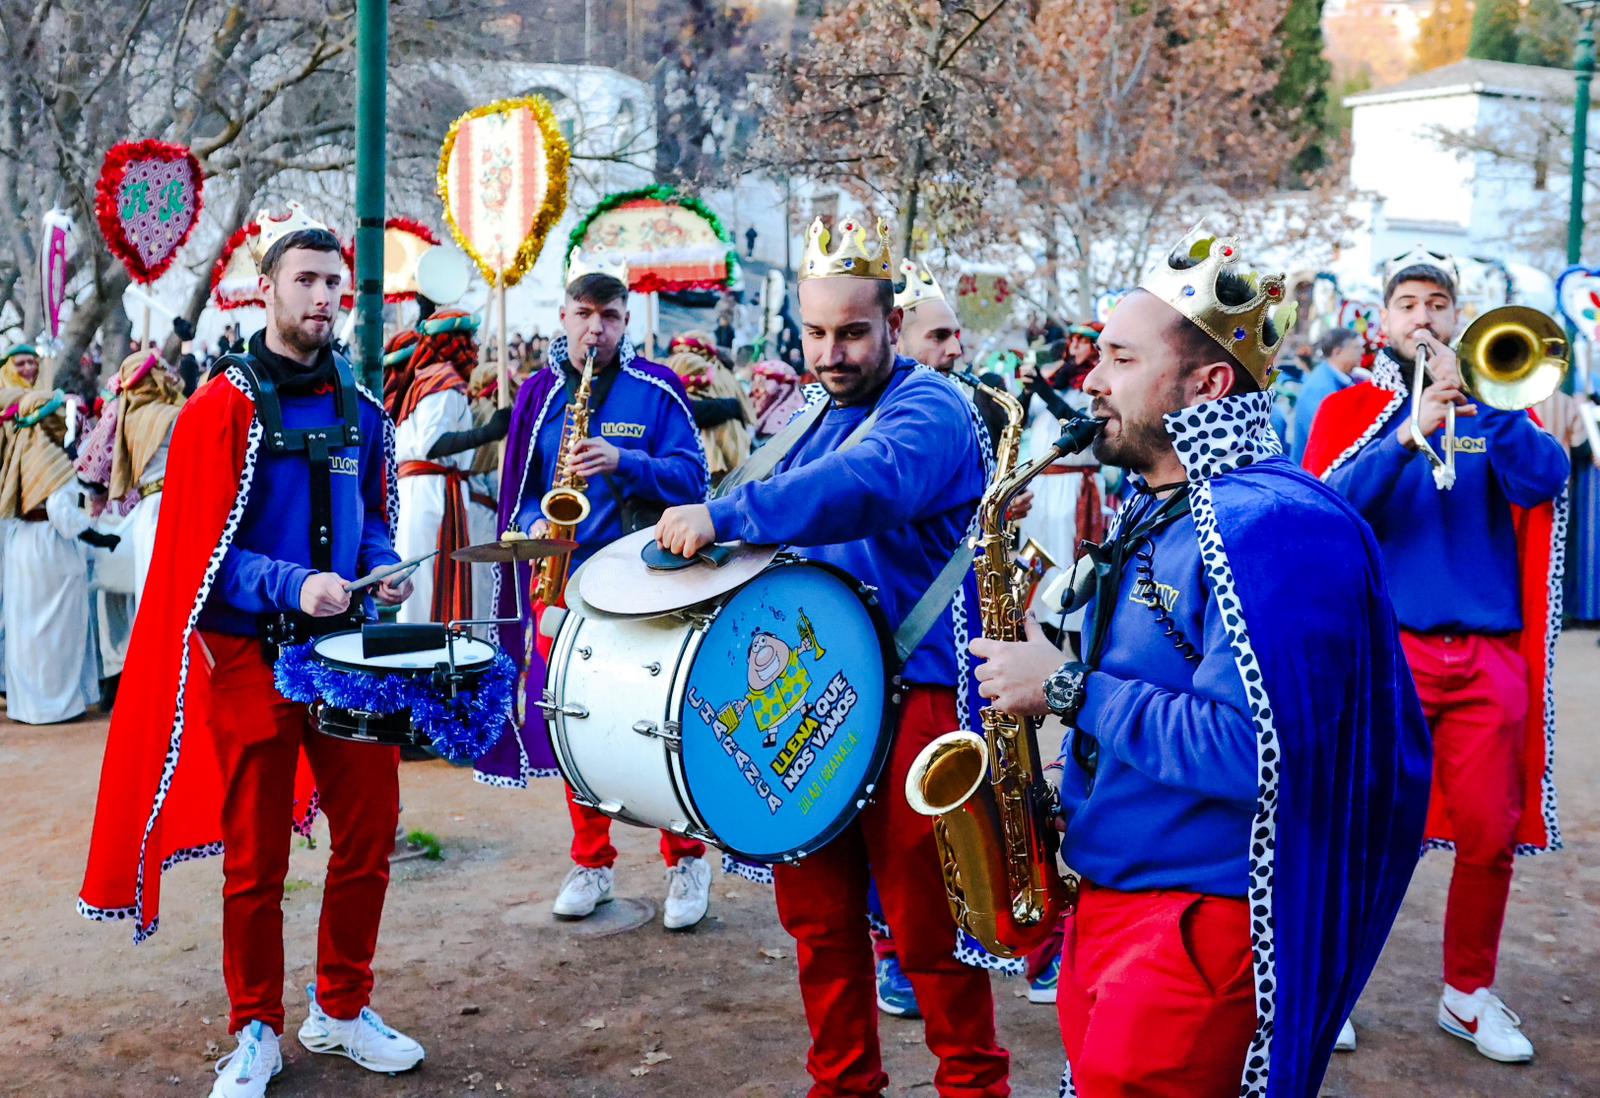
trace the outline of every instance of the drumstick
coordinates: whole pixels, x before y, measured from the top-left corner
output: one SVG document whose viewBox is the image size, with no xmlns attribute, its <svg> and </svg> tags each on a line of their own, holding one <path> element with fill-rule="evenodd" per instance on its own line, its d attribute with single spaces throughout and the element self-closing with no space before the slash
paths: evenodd
<svg viewBox="0 0 1600 1098">
<path fill-rule="evenodd" d="M 408 575 L 421 564 L 438 555 L 437 549 L 418 557 L 376 570 L 361 579 L 344 583 L 344 591 L 349 592 L 356 591 L 394 577 Z"/>
</svg>

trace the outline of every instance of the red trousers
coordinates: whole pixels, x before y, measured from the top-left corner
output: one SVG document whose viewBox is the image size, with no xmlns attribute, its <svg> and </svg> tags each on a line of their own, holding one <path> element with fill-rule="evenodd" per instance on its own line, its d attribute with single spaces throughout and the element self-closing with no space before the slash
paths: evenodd
<svg viewBox="0 0 1600 1098">
<path fill-rule="evenodd" d="M 613 866 L 618 852 L 610 841 L 611 818 L 595 809 L 583 806 L 574 801 L 571 786 L 565 786 L 565 795 L 574 833 L 570 851 L 572 861 L 577 865 L 589 868 L 603 868 Z M 668 867 L 674 866 L 684 857 L 704 857 L 706 850 L 704 843 L 662 830 L 660 841 L 661 853 Z M 535 628 L 533 634 L 537 649 L 548 665 L 554 641 Z M 535 602 L 532 619 L 537 622 L 545 607 Z"/>
<path fill-rule="evenodd" d="M 847 829 L 821 850 L 796 864 L 773 867 L 779 920 L 797 944 L 800 987 L 812 1042 L 807 1061 L 813 1098 L 881 1095 L 889 1083 L 879 1053 L 872 947 L 863 927 L 869 878 L 873 879 L 903 967 L 925 1019 L 925 1042 L 939 1060 L 934 1082 L 940 1098 L 1000 1098 L 1009 1094 L 1009 1055 L 997 1042 L 989 974 L 955 959 L 956 930 L 948 905 L 930 819 L 912 811 L 903 794 L 906 775 L 916 754 L 934 737 L 958 727 L 953 691 L 914 685 L 906 698 L 878 795 Z"/>
<path fill-rule="evenodd" d="M 1401 639 L 1435 743 L 1432 797 L 1447 810 L 1457 849 L 1444 921 L 1443 973 L 1446 984 L 1467 993 L 1493 985 L 1500 937 L 1510 890 L 1516 835 L 1524 804 L 1523 747 L 1528 706 L 1527 667 L 1514 638 L 1479 635 L 1424 635 L 1405 632 Z"/>
<path fill-rule="evenodd" d="M 611 867 L 615 862 L 617 851 L 610 841 L 611 818 L 595 809 L 578 804 L 573 798 L 571 786 L 565 786 L 566 798 L 573 829 L 571 856 L 575 864 L 591 868 Z M 703 857 L 707 849 L 702 842 L 661 830 L 660 835 L 660 849 L 665 862 L 669 867 L 674 866 L 684 857 Z"/>
<path fill-rule="evenodd" d="M 1083 882 L 1078 908 L 1065 924 L 1057 1009 L 1073 1080 L 1079 1098 L 1231 1098 L 1238 1093 L 1247 1052 L 1256 1024 L 1248 915 L 1245 899 L 1175 891 L 1121 892 Z"/>
<path fill-rule="evenodd" d="M 320 806 L 330 820 L 331 848 L 320 917 L 317 959 L 317 1000 L 334 1019 L 354 1019 L 368 1003 L 373 981 L 371 963 L 375 950 L 398 819 L 398 749 L 338 740 L 313 731 L 306 705 L 287 700 L 274 688 L 272 667 L 264 658 L 259 640 L 207 632 L 203 637 L 215 663 L 211 672 L 212 694 L 227 701 L 211 714 L 224 786 L 223 836 L 224 840 L 223 969 L 231 1006 L 229 1033 L 257 1019 L 281 1034 L 284 1028 L 283 889 L 289 861 L 295 771 L 303 746 L 317 783 Z"/>
</svg>

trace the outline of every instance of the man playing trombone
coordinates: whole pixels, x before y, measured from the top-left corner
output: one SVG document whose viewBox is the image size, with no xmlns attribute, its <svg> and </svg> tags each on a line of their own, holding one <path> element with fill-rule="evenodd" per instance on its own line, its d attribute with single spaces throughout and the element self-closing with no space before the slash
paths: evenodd
<svg viewBox="0 0 1600 1098">
<path fill-rule="evenodd" d="M 1516 1017 L 1491 990 L 1515 853 L 1532 853 L 1561 845 L 1550 767 L 1554 712 L 1548 693 L 1559 607 L 1568 460 L 1564 448 L 1524 411 L 1491 407 L 1469 395 L 1471 374 L 1498 368 L 1488 353 L 1466 353 L 1472 332 L 1463 341 L 1463 364 L 1449 346 L 1459 319 L 1454 265 L 1447 257 L 1417 249 L 1388 265 L 1382 320 L 1387 345 L 1376 358 L 1372 379 L 1327 398 L 1312 426 L 1304 462 L 1360 511 L 1379 538 L 1406 654 L 1435 740 L 1428 846 L 1454 847 L 1456 856 L 1444 919 L 1444 983 L 1437 1024 L 1497 1062 L 1526 1062 L 1534 1052 Z M 1539 331 L 1501 328 L 1495 339 L 1537 347 Z M 1421 351 L 1428 382 L 1416 365 Z"/>
</svg>

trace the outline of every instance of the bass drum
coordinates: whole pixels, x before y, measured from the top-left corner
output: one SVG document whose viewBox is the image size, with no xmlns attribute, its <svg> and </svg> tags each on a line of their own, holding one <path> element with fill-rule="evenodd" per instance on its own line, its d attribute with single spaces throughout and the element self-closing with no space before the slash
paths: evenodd
<svg viewBox="0 0 1600 1098">
<path fill-rule="evenodd" d="M 783 559 L 733 591 L 666 615 L 634 618 L 570 609 L 555 636 L 546 704 L 558 766 L 579 800 L 623 822 L 662 829 L 709 842 L 743 859 L 765 863 L 796 861 L 826 844 L 855 817 L 873 793 L 887 757 L 898 703 L 891 634 L 870 590 L 829 565 Z"/>
</svg>

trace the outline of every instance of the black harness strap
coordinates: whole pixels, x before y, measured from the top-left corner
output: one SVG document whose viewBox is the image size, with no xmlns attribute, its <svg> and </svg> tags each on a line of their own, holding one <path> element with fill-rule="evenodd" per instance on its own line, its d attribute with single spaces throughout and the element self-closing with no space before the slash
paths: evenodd
<svg viewBox="0 0 1600 1098">
<path fill-rule="evenodd" d="M 310 509 L 309 542 L 312 567 L 321 572 L 332 572 L 334 524 L 331 463 L 334 449 L 359 445 L 359 396 L 349 364 L 340 354 L 333 355 L 336 376 L 335 401 L 338 422 L 331 425 L 292 429 L 285 426 L 280 396 L 274 383 L 247 354 L 231 354 L 219 359 L 213 368 L 213 376 L 231 367 L 237 369 L 251 388 L 257 416 L 262 425 L 267 452 L 274 454 L 305 453 L 310 473 Z M 288 621 L 264 622 L 264 634 L 276 643 L 296 643 L 301 630 Z M 290 615 L 267 615 L 272 619 L 286 618 Z M 306 619 L 298 625 L 309 626 L 313 619 Z M 325 619 L 317 619 L 318 627 L 327 623 Z M 305 615 L 295 614 L 291 617 L 301 620 Z"/>
</svg>

